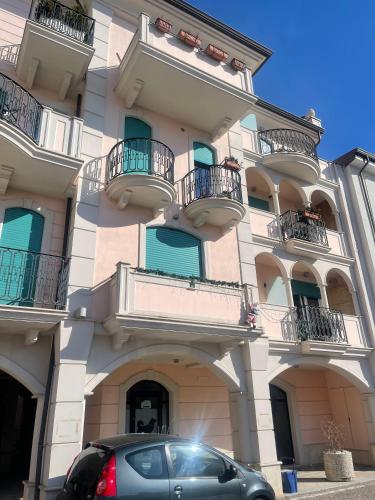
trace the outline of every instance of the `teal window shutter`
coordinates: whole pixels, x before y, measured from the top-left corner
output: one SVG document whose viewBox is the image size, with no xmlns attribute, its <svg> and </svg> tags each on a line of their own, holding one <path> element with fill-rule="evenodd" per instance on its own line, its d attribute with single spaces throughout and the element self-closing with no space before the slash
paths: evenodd
<svg viewBox="0 0 375 500">
<path fill-rule="evenodd" d="M 151 143 L 148 139 L 152 139 L 152 130 L 150 126 L 141 120 L 133 117 L 125 117 L 124 139 L 128 141 L 125 146 L 124 157 L 123 172 L 129 174 L 127 173 L 146 175 L 151 173 L 151 164 L 152 148 Z"/>
<path fill-rule="evenodd" d="M 44 220 L 43 216 L 33 211 L 18 207 L 13 208 L 8 208 L 5 212 L 2 230 L 0 238 L 1 266 L 1 270 L 2 278 L 0 282 L 0 303 L 11 305 L 32 306 L 38 277 L 39 259 L 39 255 L 41 248 L 44 225 Z"/>
<path fill-rule="evenodd" d="M 194 156 L 194 166 L 212 166 L 215 162 L 215 153 L 210 147 L 205 144 L 198 142 L 193 142 Z"/>
<path fill-rule="evenodd" d="M 261 199 L 256 197 L 250 196 L 248 196 L 248 202 L 249 206 L 258 209 L 268 211 L 270 211 L 269 202 L 266 200 Z"/>
<path fill-rule="evenodd" d="M 161 227 L 151 227 L 147 228 L 146 243 L 146 268 L 149 270 L 155 270 L 162 271 L 169 274 L 175 274 L 188 277 L 193 276 L 202 277 L 202 264 L 201 241 L 192 235 L 182 231 L 174 229 Z"/>
<path fill-rule="evenodd" d="M 292 287 L 292 291 L 293 295 L 297 295 L 305 297 L 312 299 L 320 299 L 321 297 L 320 289 L 319 288 L 316 284 L 302 281 L 294 280 L 293 279 L 291 283 Z"/>
</svg>

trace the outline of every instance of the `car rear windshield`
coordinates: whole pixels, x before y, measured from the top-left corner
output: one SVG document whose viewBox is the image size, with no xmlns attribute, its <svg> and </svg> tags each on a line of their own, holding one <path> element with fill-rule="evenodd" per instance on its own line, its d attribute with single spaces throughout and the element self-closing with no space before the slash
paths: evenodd
<svg viewBox="0 0 375 500">
<path fill-rule="evenodd" d="M 73 464 L 69 472 L 66 483 L 66 488 L 73 496 L 73 498 L 81 499 L 82 498 L 90 498 L 94 495 L 100 473 L 105 462 L 108 451 L 99 448 L 95 446 L 89 446 L 78 455 Z"/>
</svg>

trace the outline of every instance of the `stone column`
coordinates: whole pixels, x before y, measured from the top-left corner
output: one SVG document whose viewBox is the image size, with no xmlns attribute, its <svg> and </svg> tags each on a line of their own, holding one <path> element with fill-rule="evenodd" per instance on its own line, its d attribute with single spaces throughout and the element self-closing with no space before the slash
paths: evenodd
<svg viewBox="0 0 375 500">
<path fill-rule="evenodd" d="M 281 215 L 281 211 L 279 201 L 279 189 L 276 189 L 271 192 L 271 193 L 273 201 L 275 215 L 279 216 Z"/>
<path fill-rule="evenodd" d="M 40 495 L 40 500 L 53 500 L 63 484 L 65 475 L 77 454 L 81 451 L 84 420 L 85 399 L 84 395 L 86 371 L 86 365 L 92 341 L 94 326 L 93 322 L 89 321 L 68 319 L 61 323 L 58 331 L 55 335 L 55 363 L 46 432 L 44 457 Z"/>
<path fill-rule="evenodd" d="M 283 277 L 284 286 L 285 286 L 288 303 L 288 306 L 292 308 L 293 306 L 294 308 L 294 303 L 292 287 L 291 282 L 292 281 L 291 278 Z"/>
<path fill-rule="evenodd" d="M 23 498 L 26 500 L 33 499 L 34 495 L 35 486 L 36 466 L 38 451 L 38 445 L 40 432 L 40 428 L 43 410 L 44 398 L 44 394 L 35 394 L 32 399 L 37 399 L 36 411 L 35 416 L 33 436 L 31 453 L 29 475 L 28 480 L 24 482 Z"/>
<path fill-rule="evenodd" d="M 364 400 L 367 405 L 368 412 L 364 412 L 367 413 L 370 421 L 367 422 L 368 426 L 369 443 L 371 458 L 371 465 L 375 467 L 375 394 L 363 394 Z"/>
<path fill-rule="evenodd" d="M 329 308 L 329 304 L 326 289 L 327 285 L 323 284 L 320 284 L 319 286 L 321 294 L 321 297 L 322 307 Z"/>
<path fill-rule="evenodd" d="M 248 389 L 247 395 L 241 394 L 238 398 L 238 416 L 239 422 L 238 429 L 243 429 L 245 439 L 248 435 L 248 441 L 243 440 L 240 447 L 242 458 L 254 467 L 264 473 L 275 491 L 276 495 L 282 495 L 280 464 L 277 459 L 274 431 L 269 389 L 267 366 L 269 346 L 267 337 L 258 337 L 242 345 L 242 353 Z"/>
</svg>

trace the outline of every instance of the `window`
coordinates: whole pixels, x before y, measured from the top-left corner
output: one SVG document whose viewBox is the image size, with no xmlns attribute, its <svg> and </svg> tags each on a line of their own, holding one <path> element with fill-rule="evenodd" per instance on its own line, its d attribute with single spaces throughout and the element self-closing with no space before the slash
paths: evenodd
<svg viewBox="0 0 375 500">
<path fill-rule="evenodd" d="M 163 479 L 168 477 L 167 470 L 164 447 L 154 447 L 152 448 L 144 449 L 140 451 L 133 452 L 126 456 L 126 459 L 129 464 L 138 474 L 147 479 Z"/>
<path fill-rule="evenodd" d="M 268 211 L 270 211 L 269 204 L 270 203 L 266 200 L 259 198 L 251 196 L 248 196 L 248 202 L 249 206 L 258 209 Z"/>
<path fill-rule="evenodd" d="M 183 231 L 162 227 L 149 227 L 146 233 L 146 268 L 150 270 L 158 270 L 170 274 L 174 274 L 188 277 L 193 276 L 199 277 L 202 275 L 201 252 L 201 243 L 199 239 Z"/>
<path fill-rule="evenodd" d="M 169 447 L 172 465 L 175 476 L 180 478 L 195 477 L 217 477 L 224 474 L 226 470 L 226 468 L 224 460 L 210 451 L 203 447 L 198 445 L 183 444 L 183 445 L 176 444 Z"/>
<path fill-rule="evenodd" d="M 141 120 L 133 117 L 126 117 L 125 122 L 124 139 L 127 141 L 125 145 L 123 171 L 127 174 L 132 174 L 147 175 L 151 173 L 152 155 L 152 148 L 150 139 L 152 138 L 152 130 L 150 126 Z"/>
</svg>

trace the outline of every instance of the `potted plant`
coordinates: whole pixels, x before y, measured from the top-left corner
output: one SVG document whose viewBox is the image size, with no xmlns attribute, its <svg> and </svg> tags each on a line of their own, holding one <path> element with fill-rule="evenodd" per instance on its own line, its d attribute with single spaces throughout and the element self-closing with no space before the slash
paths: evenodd
<svg viewBox="0 0 375 500">
<path fill-rule="evenodd" d="M 155 22 L 155 26 L 160 32 L 165 33 L 170 33 L 172 26 L 173 25 L 169 22 L 159 17 L 158 17 Z"/>
<path fill-rule="evenodd" d="M 205 53 L 217 61 L 221 62 L 227 60 L 228 58 L 228 54 L 223 50 L 211 44 L 209 44 L 205 50 Z"/>
<path fill-rule="evenodd" d="M 319 212 L 311 207 L 306 207 L 303 212 L 303 216 L 314 220 L 320 220 L 321 218 L 321 216 Z"/>
<path fill-rule="evenodd" d="M 322 429 L 324 435 L 328 441 L 329 449 L 323 452 L 325 474 L 328 481 L 350 481 L 355 477 L 352 456 L 351 452 L 343 449 L 342 443 L 343 439 L 343 426 L 336 424 L 332 419 L 328 419 L 323 422 Z"/>
<path fill-rule="evenodd" d="M 227 156 L 229 157 L 225 157 L 224 162 L 224 167 L 229 168 L 233 170 L 238 170 L 240 169 L 240 165 L 238 161 L 235 157 L 231 156 Z"/>
<path fill-rule="evenodd" d="M 199 35 L 194 35 L 188 32 L 181 29 L 178 34 L 178 38 L 187 45 L 195 48 L 199 48 L 201 45 L 201 41 L 198 36 Z"/>
<path fill-rule="evenodd" d="M 245 67 L 246 66 L 244 62 L 236 58 L 233 58 L 231 62 L 231 67 L 236 71 L 240 72 L 244 71 Z"/>
</svg>

